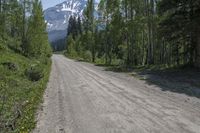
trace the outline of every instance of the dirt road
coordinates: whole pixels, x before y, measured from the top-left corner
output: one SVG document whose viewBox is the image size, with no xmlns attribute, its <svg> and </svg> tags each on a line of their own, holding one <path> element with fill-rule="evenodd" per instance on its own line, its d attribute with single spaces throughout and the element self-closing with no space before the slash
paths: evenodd
<svg viewBox="0 0 200 133">
<path fill-rule="evenodd" d="M 91 65 L 92 64 L 78 62 L 68 59 L 61 55 L 54 55 L 52 58 L 53 62 L 51 75 L 49 84 L 44 97 L 44 102 L 40 111 L 39 110 L 37 127 L 33 133 L 112 133 L 200 133 L 200 99 L 176 93 L 163 91 L 158 86 L 148 85 L 145 81 L 141 81 L 130 76 L 128 74 L 116 73 L 105 71 L 102 68 Z"/>
</svg>

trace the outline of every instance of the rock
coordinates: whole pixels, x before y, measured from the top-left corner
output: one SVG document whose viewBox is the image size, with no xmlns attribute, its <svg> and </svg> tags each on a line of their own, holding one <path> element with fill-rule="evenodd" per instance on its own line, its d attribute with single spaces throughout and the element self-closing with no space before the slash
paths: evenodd
<svg viewBox="0 0 200 133">
<path fill-rule="evenodd" d="M 12 62 L 5 62 L 1 64 L 9 69 L 9 70 L 16 71 L 18 70 L 18 65 Z"/>
</svg>

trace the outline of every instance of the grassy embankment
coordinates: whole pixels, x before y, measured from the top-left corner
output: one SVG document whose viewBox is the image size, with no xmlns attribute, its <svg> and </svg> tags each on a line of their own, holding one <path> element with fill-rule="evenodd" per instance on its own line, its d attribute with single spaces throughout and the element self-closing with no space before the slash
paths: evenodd
<svg viewBox="0 0 200 133">
<path fill-rule="evenodd" d="M 35 115 L 38 106 L 42 99 L 45 88 L 48 81 L 51 63 L 50 59 L 46 58 L 47 59 L 31 59 L 23 56 L 14 52 L 8 48 L 0 44 L 0 133 L 10 133 L 14 132 L 27 133 L 31 131 L 35 126 L 36 122 L 35 119 Z"/>
</svg>

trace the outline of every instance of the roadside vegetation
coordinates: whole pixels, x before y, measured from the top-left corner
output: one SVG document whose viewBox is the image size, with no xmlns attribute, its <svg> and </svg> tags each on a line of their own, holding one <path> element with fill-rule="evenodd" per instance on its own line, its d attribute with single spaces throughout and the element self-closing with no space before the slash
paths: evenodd
<svg viewBox="0 0 200 133">
<path fill-rule="evenodd" d="M 27 0 L 9 0 L 11 1 L 0 0 L 0 132 L 5 133 L 15 133 L 21 132 L 26 133 L 30 132 L 34 128 L 36 123 L 35 118 L 36 111 L 39 104 L 42 100 L 44 90 L 45 90 L 49 75 L 51 63 L 50 56 L 51 58 L 51 50 L 50 46 L 48 42 L 48 37 L 46 31 L 46 25 L 44 21 L 42 8 L 40 0 L 35 0 L 34 2 Z"/>
<path fill-rule="evenodd" d="M 50 63 L 51 65 L 50 59 L 33 59 L 25 57 L 10 50 L 0 50 L 0 131 L 5 133 L 10 132 L 30 132 L 35 126 L 35 116 L 36 110 L 38 106 L 42 99 L 44 90 L 45 90 L 48 79 L 50 68 Z"/>
<path fill-rule="evenodd" d="M 119 72 L 127 72 L 132 73 L 132 75 L 151 84 L 161 85 L 169 88 L 173 91 L 199 97 L 200 93 L 193 88 L 200 88 L 199 82 L 200 82 L 199 76 L 200 60 L 200 18 L 199 14 L 200 8 L 200 0 L 193 1 L 159 0 L 161 1 L 151 0 L 100 0 L 97 10 L 95 0 L 88 0 L 87 7 L 84 12 L 84 16 L 82 20 L 74 16 L 71 16 L 68 27 L 68 33 L 66 47 L 64 54 L 68 57 L 82 61 L 92 62 L 97 65 L 106 67 L 105 70 Z M 94 15 L 98 12 L 98 17 Z"/>
<path fill-rule="evenodd" d="M 200 67 L 200 34 L 200 26 L 199 28 L 200 18 L 199 14 L 200 6 L 200 1 L 188 1 L 162 0 L 158 1 L 154 0 L 145 0 L 141 1 L 135 0 L 101 0 L 98 6 L 98 10 L 96 11 L 96 5 L 94 0 L 88 0 L 87 8 L 85 9 L 83 19 L 73 16 L 69 19 L 68 32 L 66 47 L 66 55 L 73 57 L 77 57 L 87 61 L 95 62 L 110 65 L 115 65 L 116 61 L 120 65 L 127 68 L 138 67 L 147 67 L 156 66 L 154 67 L 165 66 L 166 68 L 173 67 L 177 67 L 187 65 L 194 67 Z M 98 17 L 93 14 L 98 11 Z"/>
</svg>

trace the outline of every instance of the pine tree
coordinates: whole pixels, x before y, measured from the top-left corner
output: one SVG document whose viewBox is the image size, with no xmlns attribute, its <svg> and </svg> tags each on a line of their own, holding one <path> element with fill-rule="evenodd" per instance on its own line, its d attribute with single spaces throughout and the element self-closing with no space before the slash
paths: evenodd
<svg viewBox="0 0 200 133">
<path fill-rule="evenodd" d="M 0 23 L 0 39 L 3 38 L 3 40 L 10 42 L 8 43 L 4 43 L 10 48 L 16 52 L 22 53 L 27 56 L 39 57 L 44 55 L 46 56 L 51 54 L 51 50 L 49 46 L 47 33 L 46 32 L 46 25 L 44 21 L 42 5 L 40 1 L 38 0 L 33 1 L 29 0 L 1 0 L 0 3 L 0 18 L 1 16 Z"/>
<path fill-rule="evenodd" d="M 198 51 L 198 39 L 199 37 L 197 36 L 199 31 L 198 30 L 199 25 L 198 16 L 200 8 L 199 5 L 199 1 L 193 1 L 195 0 L 187 1 L 175 1 L 175 0 L 168 2 L 166 0 L 162 0 L 159 4 L 160 12 L 162 16 L 165 16 L 163 20 L 160 25 L 163 35 L 166 40 L 171 43 L 173 43 L 177 46 L 174 46 L 176 59 L 177 64 L 180 64 L 180 53 L 183 57 L 184 56 L 188 55 L 188 58 L 184 58 L 185 62 L 187 62 L 191 64 L 195 64 L 195 62 L 198 62 L 198 54 L 200 51 Z M 182 51 L 182 49 L 184 49 L 187 51 Z"/>
<path fill-rule="evenodd" d="M 82 33 L 82 24 L 80 16 L 78 16 L 77 22 L 77 26 L 78 34 L 81 35 Z"/>
<path fill-rule="evenodd" d="M 83 28 L 76 28 L 78 29 L 83 29 L 81 37 L 76 35 L 72 38 L 77 41 L 81 41 L 81 44 L 84 51 L 91 51 L 94 62 L 96 55 L 100 58 L 105 58 L 105 64 L 112 64 L 112 60 L 116 58 L 121 60 L 122 63 L 128 67 L 143 65 L 160 65 L 162 64 L 170 66 L 178 65 L 183 65 L 189 63 L 198 66 L 200 61 L 199 50 L 200 52 L 200 36 L 199 34 L 200 30 L 199 21 L 200 0 L 183 1 L 151 0 L 100 0 L 98 13 L 101 15 L 98 19 L 94 18 L 94 0 L 89 0 L 85 12 L 84 10 L 83 23 L 82 21 Z M 80 21 L 76 19 L 76 27 L 80 27 Z M 69 26 L 70 31 L 70 25 Z"/>
<path fill-rule="evenodd" d="M 42 56 L 46 56 L 50 50 L 49 49 L 48 37 L 46 31 L 46 25 L 44 21 L 44 19 L 42 7 L 41 1 L 37 0 L 35 0 L 33 4 L 32 15 L 30 17 L 28 25 L 29 28 L 28 29 L 27 37 L 30 42 L 30 44 L 27 50 L 28 54 L 28 55 L 38 57 Z"/>
</svg>

